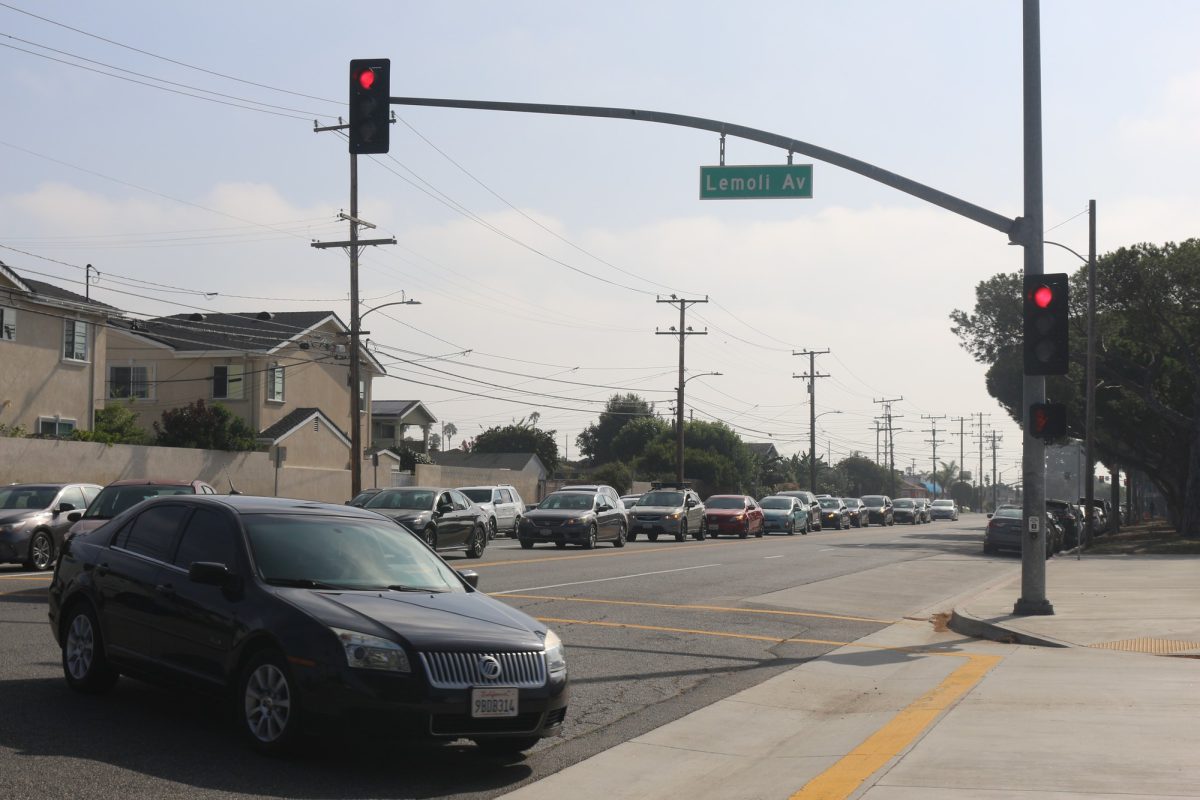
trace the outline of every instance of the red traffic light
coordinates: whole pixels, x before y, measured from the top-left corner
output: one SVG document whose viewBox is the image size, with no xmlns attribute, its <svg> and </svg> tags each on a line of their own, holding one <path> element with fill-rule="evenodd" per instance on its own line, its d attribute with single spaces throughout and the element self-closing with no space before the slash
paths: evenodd
<svg viewBox="0 0 1200 800">
<path fill-rule="evenodd" d="M 368 68 L 360 71 L 357 76 L 357 81 L 363 90 L 370 90 L 375 82 L 375 73 L 373 69 Z"/>
<path fill-rule="evenodd" d="M 1042 285 L 1037 288 L 1033 293 L 1033 300 L 1036 306 L 1043 309 L 1049 307 L 1053 299 L 1053 292 L 1048 286 Z"/>
</svg>

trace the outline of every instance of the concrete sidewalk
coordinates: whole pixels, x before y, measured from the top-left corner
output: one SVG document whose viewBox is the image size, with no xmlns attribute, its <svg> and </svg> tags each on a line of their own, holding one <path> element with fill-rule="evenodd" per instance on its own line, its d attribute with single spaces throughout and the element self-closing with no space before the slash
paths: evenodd
<svg viewBox="0 0 1200 800">
<path fill-rule="evenodd" d="M 1021 619 L 1010 615 L 1019 590 L 1019 568 L 980 592 L 927 610 L 928 614 L 954 611 L 954 620 L 1001 640 L 971 638 L 910 618 L 505 796 L 521 800 L 617 800 L 621 798 L 688 798 L 692 800 L 771 800 L 862 797 L 871 800 L 910 800 L 1072 798 L 1200 798 L 1200 660 L 1149 655 L 1157 652 L 1200 653 L 1200 557 L 1085 557 L 1061 556 L 1048 563 L 1047 587 L 1056 615 Z M 1038 647 L 1009 643 L 1012 637 L 1027 637 L 1055 646 Z"/>
</svg>

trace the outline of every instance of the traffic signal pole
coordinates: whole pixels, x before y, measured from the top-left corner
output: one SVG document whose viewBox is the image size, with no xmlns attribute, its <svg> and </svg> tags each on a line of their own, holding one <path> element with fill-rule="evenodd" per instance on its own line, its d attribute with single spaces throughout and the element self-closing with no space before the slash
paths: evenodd
<svg viewBox="0 0 1200 800">
<path fill-rule="evenodd" d="M 1019 241 L 1024 247 L 1024 273 L 1027 278 L 1044 275 L 1043 159 L 1042 146 L 1040 38 L 1039 0 L 1023 0 L 1024 200 L 1024 215 L 1019 228 Z M 1025 421 L 1022 447 L 1023 521 L 1021 594 L 1014 606 L 1014 615 L 1049 615 L 1055 613 L 1046 596 L 1045 444 L 1031 431 L 1027 413 Z M 1045 402 L 1045 376 L 1025 374 L 1023 380 L 1023 409 L 1029 409 L 1035 404 Z"/>
</svg>

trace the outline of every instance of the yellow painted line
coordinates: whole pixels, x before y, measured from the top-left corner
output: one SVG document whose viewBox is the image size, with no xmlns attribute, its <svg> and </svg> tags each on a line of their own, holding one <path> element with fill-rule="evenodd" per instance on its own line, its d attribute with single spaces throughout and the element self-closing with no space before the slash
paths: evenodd
<svg viewBox="0 0 1200 800">
<path fill-rule="evenodd" d="M 1002 657 L 967 654 L 953 654 L 968 658 L 968 662 L 954 671 L 936 687 L 899 712 L 895 717 L 846 755 L 791 796 L 790 800 L 845 800 L 876 772 L 913 743 L 938 717 L 981 681 Z"/>
<path fill-rule="evenodd" d="M 894 624 L 898 621 L 811 612 L 727 607 L 693 604 L 674 604 L 557 596 L 549 596 L 508 593 L 500 596 L 500 599 L 513 598 L 627 606 L 717 612 L 728 612 L 793 617 L 814 618 L 886 624 Z"/>
<path fill-rule="evenodd" d="M 49 573 L 44 575 L 7 576 L 0 576 L 0 580 L 30 581 L 43 580 L 48 580 L 53 578 L 52 574 Z"/>
<path fill-rule="evenodd" d="M 615 548 L 608 552 L 599 552 L 589 551 L 576 555 L 564 555 L 471 564 L 464 564 L 463 568 L 475 569 L 502 566 L 518 565 L 576 559 L 599 558 L 628 557 L 648 553 L 679 551 L 681 545 L 690 544 L 694 547 L 708 547 L 738 545 L 744 546 L 750 543 L 764 544 L 769 543 L 779 544 L 784 540 L 756 538 L 746 540 L 737 539 L 725 541 L 697 541 L 678 543 L 673 546 L 650 548 L 627 547 L 619 549 Z M 793 541 L 803 541 L 794 538 Z"/>
</svg>

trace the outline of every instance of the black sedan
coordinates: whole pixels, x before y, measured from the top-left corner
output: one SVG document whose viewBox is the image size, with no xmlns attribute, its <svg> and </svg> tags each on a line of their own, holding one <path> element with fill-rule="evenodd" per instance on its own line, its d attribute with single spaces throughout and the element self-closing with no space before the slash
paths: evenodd
<svg viewBox="0 0 1200 800">
<path fill-rule="evenodd" d="M 907 522 L 915 525 L 920 523 L 922 518 L 922 511 L 918 500 L 910 498 L 899 498 L 894 501 L 893 508 L 894 520 L 898 523 Z"/>
<path fill-rule="evenodd" d="M 561 641 L 547 626 L 475 589 L 476 573 L 457 573 L 420 540 L 368 510 L 303 501 L 241 496 L 177 496 L 148 500 L 99 528 L 68 539 L 49 590 L 50 625 L 61 650 L 66 683 L 79 692 L 97 694 L 110 690 L 121 675 L 207 690 L 233 701 L 239 729 L 250 745 L 269 754 L 289 750 L 305 729 L 330 734 L 370 731 L 392 736 L 440 739 L 471 738 L 487 752 L 510 753 L 531 748 L 540 738 L 560 733 L 568 700 L 566 664 Z"/>
<path fill-rule="evenodd" d="M 822 527 L 831 526 L 839 530 L 850 528 L 850 513 L 846 505 L 840 498 L 827 497 L 819 499 Z"/>
<path fill-rule="evenodd" d="M 368 500 L 364 508 L 382 514 L 421 536 L 430 546 L 439 551 L 465 550 L 468 558 L 481 558 L 488 543 L 488 517 L 486 512 L 459 491 L 446 488 L 406 487 L 385 489 Z"/>
<path fill-rule="evenodd" d="M 842 498 L 848 510 L 852 527 L 866 527 L 869 523 L 869 509 L 860 498 Z"/>
<path fill-rule="evenodd" d="M 525 513 L 521 520 L 517 534 L 522 548 L 530 549 L 538 542 L 551 543 L 560 549 L 569 544 L 577 544 L 586 549 L 594 548 L 599 541 L 611 541 L 615 547 L 623 547 L 626 541 L 628 521 L 624 510 L 613 506 L 608 495 L 597 491 L 558 491 L 549 495 L 534 509 Z"/>
</svg>

